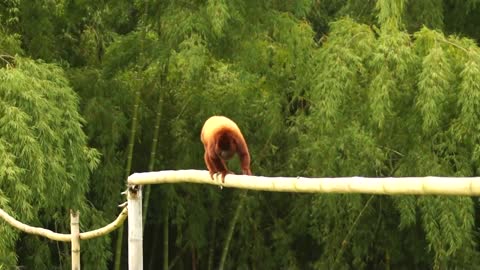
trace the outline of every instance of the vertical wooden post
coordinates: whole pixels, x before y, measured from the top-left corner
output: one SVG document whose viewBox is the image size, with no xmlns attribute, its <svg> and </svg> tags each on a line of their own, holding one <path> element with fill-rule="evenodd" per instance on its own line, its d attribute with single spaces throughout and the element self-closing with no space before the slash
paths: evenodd
<svg viewBox="0 0 480 270">
<path fill-rule="evenodd" d="M 73 210 L 70 210 L 71 226 L 71 260 L 72 270 L 79 270 L 81 269 L 80 262 L 80 238 L 79 217 L 79 211 L 74 212 Z"/>
<path fill-rule="evenodd" d="M 128 248 L 128 254 L 129 270 L 143 270 L 143 237 L 142 214 L 142 195 L 140 186 L 136 185 L 137 186 L 129 186 L 128 191 Z"/>
</svg>

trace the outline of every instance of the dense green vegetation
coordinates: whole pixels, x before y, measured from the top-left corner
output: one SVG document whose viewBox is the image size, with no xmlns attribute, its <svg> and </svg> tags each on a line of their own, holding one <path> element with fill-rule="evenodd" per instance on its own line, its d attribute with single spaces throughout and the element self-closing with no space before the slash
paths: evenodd
<svg viewBox="0 0 480 270">
<path fill-rule="evenodd" d="M 204 120 L 215 113 L 225 115 L 237 121 L 249 143 L 253 174 L 269 176 L 478 176 L 480 172 L 480 27 L 480 2 L 476 0 L 281 1 L 202 0 L 190 1 L 128 1 L 122 0 L 84 1 L 76 0 L 38 1 L 0 0 L 0 207 L 26 223 L 62 232 L 69 232 L 68 208 L 80 209 L 83 232 L 104 225 L 118 214 L 127 175 L 134 171 L 205 168 L 199 133 Z M 478 230 L 479 199 L 467 197 L 423 196 L 317 195 L 237 191 L 197 185 L 163 185 L 146 188 L 145 270 L 170 266 L 174 269 L 217 269 L 235 212 L 239 214 L 224 268 L 229 269 L 467 269 L 480 265 Z M 22 234 L 0 221 L 0 270 L 23 266 L 27 269 L 69 269 L 69 245 Z M 126 269 L 126 246 L 116 234 L 82 243 L 82 266 L 86 269 L 114 269 L 116 265 Z M 234 161 L 231 169 L 239 171 Z"/>
</svg>

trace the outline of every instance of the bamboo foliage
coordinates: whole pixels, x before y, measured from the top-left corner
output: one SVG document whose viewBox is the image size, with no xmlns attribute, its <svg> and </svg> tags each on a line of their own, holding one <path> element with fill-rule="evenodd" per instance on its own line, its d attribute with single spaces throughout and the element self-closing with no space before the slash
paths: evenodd
<svg viewBox="0 0 480 270">
<path fill-rule="evenodd" d="M 22 220 L 54 230 L 68 228 L 64 207 L 79 205 L 86 227 L 94 227 L 115 216 L 120 192 L 125 189 L 124 178 L 133 171 L 148 171 L 152 163 L 170 169 L 205 168 L 199 135 L 203 121 L 213 114 L 223 114 L 235 120 L 247 139 L 252 157 L 252 170 L 257 175 L 333 178 L 359 175 L 369 178 L 422 176 L 471 177 L 480 175 L 479 116 L 479 6 L 477 0 L 454 1 L 436 0 L 414 1 L 399 0 L 359 1 L 241 1 L 237 0 L 179 1 L 115 1 L 3 1 L 0 13 L 0 206 Z M 224 268 L 307 269 L 353 268 L 357 269 L 409 267 L 419 269 L 475 268 L 479 263 L 475 223 L 477 200 L 460 196 L 367 196 L 360 194 L 311 194 L 250 192 L 240 213 Z M 148 260 L 152 270 L 164 262 L 164 268 L 216 267 L 233 213 L 238 203 L 234 191 L 201 185 L 162 185 L 152 189 L 145 229 Z M 0 226 L 0 264 L 10 269 L 20 265 L 37 269 L 65 268 L 69 254 L 63 246 L 46 245 L 36 238 L 21 238 L 8 226 Z M 109 268 L 112 254 L 108 236 L 82 245 L 84 267 Z M 159 250 L 173 259 L 163 262 L 148 250 Z M 135 132 L 131 155 L 128 150 L 131 131 Z M 232 160 L 228 168 L 238 173 L 239 164 Z M 358 183 L 374 184 L 373 180 L 359 180 L 351 185 L 356 189 Z M 131 169 L 128 173 L 124 162 L 131 156 Z M 310 179 L 296 185 L 303 191 Z M 156 157 L 151 142 L 159 142 Z M 418 181 L 413 183 L 416 192 L 420 192 Z M 139 101 L 135 118 L 134 102 Z M 376 195 L 384 191 L 371 188 Z"/>
<path fill-rule="evenodd" d="M 0 155 L 0 206 L 8 211 L 16 212 L 16 217 L 29 223 L 42 224 L 50 224 L 53 228 L 69 230 L 68 221 L 60 214 L 73 207 L 85 213 L 84 223 L 86 228 L 103 221 L 103 216 L 86 202 L 86 195 L 89 190 L 89 176 L 100 160 L 98 151 L 88 147 L 86 135 L 81 131 L 84 120 L 78 112 L 78 97 L 69 86 L 63 70 L 57 65 L 44 63 L 19 57 L 12 57 L 11 65 L 0 69 Z M 59 252 L 57 247 L 47 246 L 40 252 L 33 252 L 35 245 L 30 241 L 15 244 L 18 239 L 18 233 L 7 226 L 0 226 L 1 235 L 0 248 L 0 257 L 6 259 L 1 262 L 10 267 L 16 264 L 17 257 L 12 255 L 16 245 L 22 245 L 24 250 L 33 254 L 29 259 L 33 260 Z M 85 248 L 86 253 L 91 252 L 92 247 L 100 247 L 106 244 L 105 240 L 100 240 Z M 48 260 L 38 264 L 39 269 L 52 267 Z M 65 253 L 60 264 L 68 264 L 69 252 Z M 102 254 L 97 254 L 100 266 L 105 264 L 105 257 L 101 261 Z M 86 262 L 85 266 L 89 266 L 91 262 Z"/>
</svg>

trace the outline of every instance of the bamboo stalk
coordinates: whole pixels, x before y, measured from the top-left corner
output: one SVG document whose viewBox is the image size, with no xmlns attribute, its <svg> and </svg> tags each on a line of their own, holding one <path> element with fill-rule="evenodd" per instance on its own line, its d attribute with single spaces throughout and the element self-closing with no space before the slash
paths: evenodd
<svg viewBox="0 0 480 270">
<path fill-rule="evenodd" d="M 127 164 L 125 168 L 126 177 L 130 174 L 133 155 L 134 144 L 136 136 L 136 132 L 138 119 L 138 114 L 139 106 L 141 98 L 141 93 L 140 84 L 143 88 L 143 78 L 138 78 L 137 81 L 139 85 L 135 84 L 135 98 L 133 108 L 132 122 L 129 139 L 127 154 Z M 122 228 L 118 231 L 115 251 L 114 266 L 114 270 L 120 270 L 120 266 L 122 254 L 123 234 L 124 230 L 122 225 Z M 139 71 L 142 71 L 146 64 L 145 59 L 144 43 L 145 43 L 147 29 L 147 25 L 142 25 L 142 35 L 140 41 L 140 49 L 139 60 L 136 67 L 139 67 Z M 146 23 L 146 17 L 148 13 L 148 0 L 145 3 L 143 16 L 144 18 L 144 23 Z M 142 72 L 137 72 L 137 76 Z"/>
<path fill-rule="evenodd" d="M 230 243 L 233 236 L 236 224 L 238 221 L 242 207 L 243 207 L 247 193 L 247 191 L 242 191 L 244 192 L 241 192 L 237 207 L 231 221 L 226 238 L 219 265 L 218 269 L 223 270 L 225 266 L 226 259 L 228 254 Z"/>
<path fill-rule="evenodd" d="M 155 162 L 158 143 L 159 131 L 162 108 L 162 94 L 160 93 L 159 95 L 156 115 L 154 125 L 154 132 L 152 141 L 152 145 L 150 155 L 150 159 L 148 167 L 148 171 L 153 171 Z M 144 201 L 143 208 L 143 224 L 145 227 L 147 216 L 149 203 L 151 190 L 151 186 L 150 185 L 145 187 Z"/>
<path fill-rule="evenodd" d="M 136 188 L 129 187 L 128 192 L 128 209 L 130 216 L 128 219 L 128 264 L 129 270 L 143 270 L 143 237 L 142 214 L 142 193 L 141 188 L 137 186 Z"/>
<path fill-rule="evenodd" d="M 207 270 L 211 270 L 214 269 L 213 267 L 215 252 L 216 238 L 216 234 L 218 218 L 218 203 L 214 203 L 213 208 L 213 216 L 211 229 L 211 233 L 209 241 L 208 261 L 207 266 Z"/>
<path fill-rule="evenodd" d="M 177 171 L 165 171 L 141 173 L 132 174 L 128 179 L 129 185 L 141 185 L 165 183 L 190 183 L 207 184 L 235 188 L 269 191 L 284 192 L 315 193 L 354 193 L 377 194 L 410 194 L 425 195 L 429 194 L 444 195 L 464 195 L 471 196 L 480 195 L 480 177 L 438 177 L 434 176 L 418 177 L 380 178 L 356 177 L 318 178 L 292 177 L 270 177 L 238 175 L 227 175 L 223 184 L 217 174 L 212 182 L 208 171 L 198 170 L 181 170 Z"/>
<path fill-rule="evenodd" d="M 163 268 L 164 270 L 168 270 L 169 268 L 169 219 L 169 210 L 167 205 L 165 209 L 163 226 L 163 253 Z M 166 204 L 168 205 L 168 201 Z"/>
<path fill-rule="evenodd" d="M 72 209 L 70 212 L 71 224 L 71 261 L 72 270 L 79 270 L 81 269 L 80 262 L 80 238 L 79 217 L 79 211 L 75 211 L 75 213 Z"/>
</svg>

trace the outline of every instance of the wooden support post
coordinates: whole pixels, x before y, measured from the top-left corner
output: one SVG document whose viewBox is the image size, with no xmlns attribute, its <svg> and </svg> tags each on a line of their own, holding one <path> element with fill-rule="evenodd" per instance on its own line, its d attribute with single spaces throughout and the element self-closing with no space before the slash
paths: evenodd
<svg viewBox="0 0 480 270">
<path fill-rule="evenodd" d="M 71 260 L 72 270 L 79 270 L 81 269 L 80 260 L 80 238 L 79 217 L 79 211 L 74 212 L 73 210 L 70 210 L 71 224 Z"/>
<path fill-rule="evenodd" d="M 128 191 L 128 235 L 128 254 L 129 270 L 143 270 L 143 237 L 142 214 L 142 195 L 140 186 L 136 185 L 137 186 L 129 186 Z"/>
</svg>

